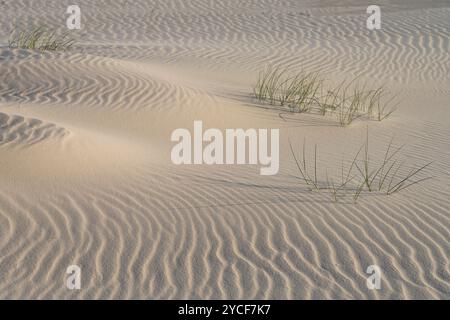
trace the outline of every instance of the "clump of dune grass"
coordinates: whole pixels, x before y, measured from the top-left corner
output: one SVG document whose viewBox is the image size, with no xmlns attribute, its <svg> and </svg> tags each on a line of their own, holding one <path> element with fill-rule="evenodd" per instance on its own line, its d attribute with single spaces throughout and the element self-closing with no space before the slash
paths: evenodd
<svg viewBox="0 0 450 320">
<path fill-rule="evenodd" d="M 62 34 L 55 31 L 50 31 L 43 27 L 37 27 L 30 30 L 24 31 L 13 30 L 10 35 L 9 44 L 9 48 L 17 48 L 37 50 L 44 51 L 64 51 L 70 48 L 74 44 L 74 40 L 69 37 L 67 32 Z"/>
<path fill-rule="evenodd" d="M 328 114 L 335 115 L 338 121 L 341 126 L 347 126 L 353 123 L 357 119 L 363 118 L 381 121 L 388 118 L 397 108 L 391 104 L 395 101 L 396 96 L 389 95 L 383 87 L 379 87 L 375 89 L 366 89 L 366 86 L 361 86 L 356 83 L 357 78 L 350 81 L 345 80 L 335 87 L 325 88 L 325 82 L 319 73 L 300 72 L 293 75 L 286 67 L 285 69 L 268 67 L 260 72 L 253 90 L 255 96 L 259 101 L 281 106 L 287 107 L 290 112 L 305 113 L 315 113 L 324 116 Z"/>
<path fill-rule="evenodd" d="M 256 83 L 254 87 L 254 94 L 257 99 L 261 101 L 267 101 L 273 105 L 277 104 L 281 106 L 288 106 L 291 111 L 300 112 L 308 112 L 312 103 L 317 100 L 317 94 L 321 85 L 322 80 L 319 77 L 318 73 L 308 73 L 302 72 L 292 75 L 288 69 L 274 68 L 269 67 L 260 72 Z"/>
<path fill-rule="evenodd" d="M 332 89 L 328 89 L 326 94 L 321 97 L 321 101 L 318 102 L 320 114 L 325 115 L 327 111 L 336 114 L 338 122 L 342 126 L 348 126 L 355 120 L 360 118 L 373 119 L 381 121 L 387 118 L 397 109 L 391 105 L 397 96 L 390 96 L 385 91 L 383 87 L 379 87 L 375 89 L 368 90 L 365 86 L 358 85 L 355 78 L 347 83 L 345 80 L 336 87 Z"/>
<path fill-rule="evenodd" d="M 345 168 L 343 159 L 339 169 L 341 173 L 340 178 L 337 179 L 329 176 L 328 169 L 322 170 L 321 179 L 319 176 L 319 170 L 317 162 L 317 145 L 314 146 L 314 160 L 312 164 L 307 164 L 306 148 L 306 144 L 304 140 L 302 158 L 297 157 L 291 143 L 289 142 L 292 155 L 299 173 L 299 177 L 306 185 L 310 190 L 321 191 L 328 191 L 332 196 L 333 201 L 337 202 L 346 196 L 351 195 L 353 202 L 357 202 L 362 193 L 367 193 L 376 192 L 380 194 L 392 195 L 431 178 L 430 176 L 419 177 L 419 173 L 423 172 L 432 162 L 427 163 L 423 165 L 413 167 L 408 170 L 405 161 L 396 156 L 404 146 L 393 148 L 393 138 L 388 145 L 382 162 L 378 163 L 373 162 L 369 150 L 369 135 L 367 130 L 365 143 L 358 149 L 348 168 Z M 311 168 L 313 168 L 313 174 L 310 174 Z"/>
</svg>

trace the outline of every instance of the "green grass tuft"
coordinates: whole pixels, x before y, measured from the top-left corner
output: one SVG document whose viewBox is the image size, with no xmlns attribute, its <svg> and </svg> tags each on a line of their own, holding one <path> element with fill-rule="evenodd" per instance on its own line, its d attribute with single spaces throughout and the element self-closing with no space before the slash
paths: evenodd
<svg viewBox="0 0 450 320">
<path fill-rule="evenodd" d="M 289 142 L 291 152 L 295 162 L 302 181 L 312 190 L 320 191 L 325 189 L 331 193 L 333 201 L 338 202 L 341 197 L 341 192 L 345 190 L 345 194 L 351 193 L 354 203 L 358 200 L 361 194 L 367 192 L 377 192 L 382 194 L 391 195 L 401 191 L 431 178 L 429 177 L 418 177 L 419 174 L 432 164 L 431 162 L 418 167 L 411 168 L 406 174 L 400 174 L 400 172 L 405 172 L 407 168 L 405 162 L 396 157 L 403 146 L 397 148 L 393 148 L 393 139 L 389 142 L 382 163 L 373 163 L 369 150 L 369 135 L 367 129 L 366 140 L 355 155 L 348 169 L 344 168 L 344 162 L 343 160 L 340 168 L 341 176 L 340 180 L 329 177 L 327 168 L 325 170 L 325 180 L 321 180 L 319 177 L 317 161 L 317 144 L 314 149 L 314 164 L 308 164 L 306 160 L 306 142 L 303 143 L 303 150 L 302 161 L 296 156 L 291 143 Z M 314 167 L 314 172 L 313 176 L 308 174 L 308 168 Z"/>
<path fill-rule="evenodd" d="M 356 82 L 356 78 L 350 81 L 343 80 L 340 84 L 333 88 L 325 88 L 324 84 L 325 82 L 319 73 L 312 73 L 302 72 L 292 75 L 287 68 L 285 69 L 268 67 L 260 72 L 253 90 L 255 96 L 259 101 L 281 106 L 287 107 L 289 111 L 301 113 L 317 113 L 324 116 L 328 114 L 334 114 L 341 126 L 347 126 L 353 123 L 357 119 L 361 118 L 370 119 L 381 121 L 388 118 L 397 108 L 392 105 L 397 97 L 387 93 L 382 86 L 375 89 L 367 90 L 365 86 L 359 86 Z"/>
<path fill-rule="evenodd" d="M 67 32 L 65 33 L 59 34 L 55 31 L 50 31 L 43 27 L 36 27 L 31 30 L 27 31 L 21 31 L 13 30 L 10 35 L 9 44 L 9 48 L 17 48 L 37 50 L 44 51 L 64 51 L 70 48 L 74 44 L 74 40 L 69 37 Z"/>
</svg>

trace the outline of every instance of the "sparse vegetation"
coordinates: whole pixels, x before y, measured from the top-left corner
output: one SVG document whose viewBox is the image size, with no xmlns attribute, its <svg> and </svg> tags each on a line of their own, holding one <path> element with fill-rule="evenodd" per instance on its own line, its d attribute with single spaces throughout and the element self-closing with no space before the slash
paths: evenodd
<svg viewBox="0 0 450 320">
<path fill-rule="evenodd" d="M 358 86 L 355 78 L 348 82 L 344 80 L 334 88 L 325 88 L 324 79 L 317 73 L 313 73 L 301 72 L 294 75 L 290 75 L 289 69 L 273 68 L 268 67 L 259 74 L 254 90 L 254 95 L 259 101 L 268 103 L 282 107 L 287 107 L 290 112 L 307 113 L 316 113 L 324 116 L 328 114 L 334 114 L 341 126 L 348 126 L 355 120 L 359 118 L 373 119 L 381 121 L 387 118 L 397 109 L 392 105 L 396 97 L 388 94 L 382 86 L 372 90 L 367 90 L 365 86 Z"/>
<path fill-rule="evenodd" d="M 431 178 L 427 176 L 421 177 L 417 176 L 431 164 L 431 162 L 418 167 L 411 168 L 406 174 L 407 168 L 405 162 L 396 157 L 403 146 L 393 149 L 393 138 L 390 142 L 386 150 L 383 161 L 378 164 L 374 164 L 371 159 L 369 151 L 369 136 L 367 131 L 365 143 L 361 146 L 347 169 L 345 168 L 343 160 L 340 169 L 341 175 L 340 179 L 333 179 L 328 174 L 328 170 L 325 168 L 325 180 L 321 180 L 318 176 L 317 149 L 317 144 L 314 148 L 314 163 L 308 165 L 306 158 L 306 142 L 303 143 L 302 161 L 297 157 L 290 142 L 290 149 L 298 170 L 300 179 L 312 190 L 320 191 L 325 190 L 330 192 L 334 201 L 337 202 L 342 198 L 351 195 L 354 202 L 358 200 L 360 196 L 363 192 L 376 192 L 388 195 L 394 194 Z M 313 166 L 315 175 L 311 176 L 308 172 Z"/>
<path fill-rule="evenodd" d="M 389 96 L 385 91 L 383 87 L 379 87 L 378 89 L 369 92 L 367 113 L 369 117 L 374 118 L 379 121 L 381 121 L 387 118 L 396 110 L 397 104 L 393 105 L 396 98 L 396 95 Z M 386 101 L 382 102 L 384 97 L 384 96 L 388 96 Z"/>
<path fill-rule="evenodd" d="M 36 27 L 31 30 L 27 31 L 23 31 L 13 30 L 10 35 L 9 44 L 9 48 L 16 48 L 31 49 L 43 51 L 63 51 L 68 49 L 74 44 L 74 40 L 69 37 L 67 32 L 61 34 L 54 31 L 50 31 L 43 27 Z"/>
<path fill-rule="evenodd" d="M 308 112 L 312 104 L 318 100 L 318 93 L 322 83 L 322 81 L 319 77 L 318 73 L 299 73 L 291 76 L 288 69 L 283 69 L 277 68 L 273 69 L 269 67 L 264 70 L 260 73 L 254 88 L 254 93 L 256 98 L 261 101 L 268 101 L 273 105 L 278 104 L 281 106 L 288 106 L 292 112 Z"/>
</svg>

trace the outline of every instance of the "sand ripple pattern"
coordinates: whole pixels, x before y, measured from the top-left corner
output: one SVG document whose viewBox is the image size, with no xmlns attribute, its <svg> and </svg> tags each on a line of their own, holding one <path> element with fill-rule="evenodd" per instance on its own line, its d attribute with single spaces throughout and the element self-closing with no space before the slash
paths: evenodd
<svg viewBox="0 0 450 320">
<path fill-rule="evenodd" d="M 331 204 L 320 195 L 309 196 L 296 190 L 290 183 L 255 190 L 251 177 L 230 183 L 227 173 L 191 178 L 199 172 L 172 173 L 168 171 L 155 174 L 153 168 L 142 168 L 125 187 L 98 188 L 86 186 L 84 191 L 55 192 L 34 201 L 23 196 L 2 192 L 0 216 L 1 273 L 0 290 L 2 298 L 164 298 L 271 298 L 280 299 L 303 298 L 449 298 L 449 232 L 450 220 L 446 210 L 448 203 L 439 199 L 431 203 L 421 202 L 420 198 L 392 202 L 378 201 L 364 201 L 359 206 Z M 83 267 L 83 290 L 78 294 L 64 289 L 65 268 L 73 262 Z M 365 267 L 377 263 L 384 271 L 383 290 L 379 292 L 367 290 Z M 162 186 L 158 189 L 150 187 L 149 180 Z M 170 201 L 163 196 L 170 193 Z M 17 288 L 16 283 L 26 283 Z"/>
<path fill-rule="evenodd" d="M 296 181 L 294 161 L 282 153 L 280 174 L 272 178 L 259 177 L 254 167 L 239 166 L 232 169 L 202 166 L 183 167 L 172 166 L 165 156 L 171 130 L 204 118 L 212 123 L 246 127 L 276 123 L 285 141 L 295 129 L 296 137 L 317 138 L 323 150 L 346 136 L 343 148 L 359 144 L 365 124 L 342 129 L 322 123 L 284 122 L 277 116 L 217 94 L 224 87 L 237 96 L 236 87 L 248 97 L 251 80 L 265 64 L 320 71 L 327 75 L 342 74 L 377 79 L 408 89 L 403 107 L 413 104 L 428 84 L 433 84 L 432 92 L 447 108 L 449 93 L 450 7 L 448 1 L 404 1 L 379 0 L 384 11 L 382 32 L 370 32 L 365 28 L 366 8 L 360 1 L 261 0 L 239 1 L 181 0 L 129 1 L 83 0 L 82 5 L 84 26 L 76 35 L 79 44 L 68 53 L 48 53 L 0 48 L 0 107 L 9 106 L 0 112 L 0 149 L 9 151 L 9 165 L 16 165 L 15 150 L 33 145 L 41 160 L 74 158 L 72 165 L 81 159 L 95 159 L 98 166 L 79 166 L 89 173 L 50 177 L 52 183 L 18 188 L 14 179 L 0 183 L 0 299 L 95 299 L 177 299 L 254 299 L 450 299 L 450 153 L 448 120 L 441 114 L 418 118 L 409 109 L 374 127 L 374 149 L 386 144 L 395 132 L 412 144 L 405 152 L 409 161 L 420 163 L 432 161 L 436 177 L 399 195 L 364 195 L 358 203 L 332 203 L 328 194 L 310 192 Z M 59 27 L 66 7 L 58 0 L 4 0 L 0 7 L 0 44 L 5 44 L 14 23 L 20 27 L 41 24 Z M 65 286 L 66 268 L 73 263 L 82 267 L 82 291 L 69 291 Z M 376 263 L 383 271 L 382 290 L 368 290 L 366 268 Z M 71 134 L 77 135 L 69 148 L 55 151 Z M 340 153 L 325 156 L 327 162 L 340 163 Z M 65 121 L 46 121 L 40 112 Z M 13 108 L 34 114 L 28 117 L 13 112 Z M 105 166 L 107 177 L 97 172 Z M 57 167 L 64 172 L 64 162 Z"/>
<path fill-rule="evenodd" d="M 199 95 L 199 91 L 174 83 L 169 82 L 153 74 L 150 67 L 146 68 L 130 62 L 84 54 L 62 53 L 42 53 L 26 50 L 17 50 L 2 49 L 0 53 L 0 67 L 5 81 L 0 86 L 0 102 L 7 103 L 18 103 L 24 106 L 28 104 L 61 105 L 74 107 L 81 106 L 93 109 L 98 109 L 104 106 L 111 111 L 121 111 L 145 109 L 160 110 L 158 109 L 170 110 L 179 99 L 189 99 Z"/>
<path fill-rule="evenodd" d="M 44 122 L 38 119 L 26 118 L 16 115 L 9 115 L 4 113 L 0 113 L 0 147 L 24 147 L 31 146 L 49 139 L 52 140 L 60 141 L 64 138 L 69 136 L 70 132 L 66 129 L 51 123 Z"/>
<path fill-rule="evenodd" d="M 383 32 L 371 32 L 365 28 L 366 7 L 357 1 L 348 1 L 347 7 L 329 1 L 330 6 L 326 9 L 309 1 L 286 0 L 264 1 L 183 1 L 151 1 L 137 0 L 112 2 L 88 1 L 83 4 L 83 17 L 87 22 L 80 35 L 80 46 L 84 51 L 97 55 L 105 54 L 138 59 L 148 59 L 182 63 L 188 61 L 191 65 L 206 66 L 219 70 L 232 63 L 247 71 L 255 71 L 265 64 L 279 64 L 290 67 L 339 72 L 348 72 L 367 75 L 372 78 L 388 75 L 394 81 L 441 79 L 448 80 L 449 74 L 446 66 L 450 65 L 450 23 L 447 18 L 450 8 L 447 1 L 435 1 L 434 8 L 422 9 L 420 4 L 414 3 L 420 11 L 415 12 L 401 2 L 380 1 L 383 12 Z M 5 17 L 13 12 L 19 27 L 38 22 L 52 26 L 61 17 L 57 9 L 60 2 L 38 0 L 31 3 L 21 0 L 9 5 L 0 15 L 6 15 L 1 21 L 2 30 L 12 29 L 13 23 Z M 32 10 L 39 11 L 44 5 L 48 12 L 43 21 L 37 19 Z M 348 57 L 356 61 L 349 66 Z M 126 50 L 112 50 L 121 47 Z M 401 68 L 402 74 L 396 73 Z"/>
</svg>

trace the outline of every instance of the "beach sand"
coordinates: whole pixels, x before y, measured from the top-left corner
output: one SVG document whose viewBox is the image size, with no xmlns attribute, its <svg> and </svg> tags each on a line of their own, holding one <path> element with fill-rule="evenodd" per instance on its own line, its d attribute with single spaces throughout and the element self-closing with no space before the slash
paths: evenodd
<svg viewBox="0 0 450 320">
<path fill-rule="evenodd" d="M 5 0 L 0 5 L 0 299 L 360 299 L 450 299 L 450 3 L 446 1 L 378 1 L 382 11 L 382 29 L 373 31 L 366 29 L 367 5 L 357 0 L 329 1 L 270 0 L 259 1 L 166 0 L 156 1 L 80 1 L 83 28 L 71 32 L 77 43 L 65 52 L 43 52 L 7 48 L 10 30 L 42 25 L 64 30 L 68 0 Z M 399 97 L 398 110 L 382 122 L 359 119 L 343 128 L 334 119 L 311 114 L 293 114 L 262 104 L 251 96 L 258 73 L 267 65 L 322 73 L 331 84 L 357 77 L 362 82 L 384 86 Z M 434 162 L 422 173 L 433 178 L 390 196 L 379 193 L 363 193 L 357 203 L 345 200 L 335 203 L 328 192 L 311 192 L 301 180 L 289 147 L 289 140 L 300 155 L 303 141 L 307 141 L 311 160 L 313 144 L 318 146 L 319 164 L 330 174 L 339 174 L 341 160 L 350 161 L 364 141 L 368 129 L 371 156 L 381 160 L 392 136 L 396 145 L 406 144 L 401 153 L 408 167 Z M 280 130 L 280 168 L 277 175 L 261 176 L 257 165 L 174 165 L 171 161 L 171 133 L 178 128 L 192 129 L 195 120 L 202 120 L 204 128 L 263 128 Z M 82 270 L 81 290 L 70 290 L 65 286 L 67 266 L 78 265 Z M 366 284 L 370 264 L 382 269 L 381 290 L 370 290 Z"/>
</svg>

